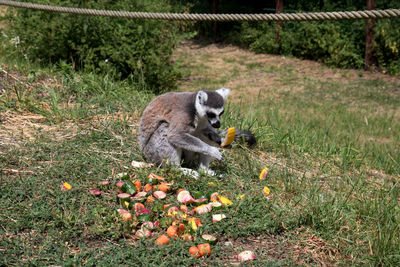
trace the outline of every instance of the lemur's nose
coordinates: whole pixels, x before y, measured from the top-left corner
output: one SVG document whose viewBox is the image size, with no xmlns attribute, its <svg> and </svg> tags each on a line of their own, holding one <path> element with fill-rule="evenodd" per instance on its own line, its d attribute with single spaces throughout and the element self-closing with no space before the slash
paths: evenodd
<svg viewBox="0 0 400 267">
<path fill-rule="evenodd" d="M 220 128 L 220 122 L 218 121 L 214 123 L 211 125 L 215 128 Z"/>
</svg>

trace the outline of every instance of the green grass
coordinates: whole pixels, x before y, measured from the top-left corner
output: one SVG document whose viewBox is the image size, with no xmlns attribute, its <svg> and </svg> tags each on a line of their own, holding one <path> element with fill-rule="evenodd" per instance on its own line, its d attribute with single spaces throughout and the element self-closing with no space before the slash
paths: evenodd
<svg viewBox="0 0 400 267">
<path fill-rule="evenodd" d="M 38 114 L 43 116 L 42 127 L 31 129 L 34 139 L 23 138 L 23 131 L 0 132 L 0 145 L 0 265 L 185 265 L 225 265 L 232 261 L 232 255 L 247 249 L 254 250 L 257 256 L 254 265 L 284 266 L 289 265 L 378 265 L 395 266 L 400 263 L 400 210 L 399 205 L 400 145 L 400 125 L 396 111 L 400 101 L 399 85 L 379 80 L 358 79 L 338 81 L 325 81 L 299 74 L 295 65 L 267 66 L 241 58 L 242 64 L 248 71 L 273 73 L 280 86 L 273 94 L 266 95 L 262 92 L 253 100 L 229 101 L 223 119 L 223 129 L 232 126 L 253 131 L 258 139 L 258 145 L 250 150 L 236 143 L 231 150 L 224 150 L 224 162 L 213 162 L 213 169 L 225 174 L 226 178 L 203 177 L 199 182 L 186 177 L 173 169 L 160 169 L 154 168 L 136 169 L 129 166 L 132 160 L 143 161 L 136 134 L 139 115 L 153 95 L 144 91 L 146 85 L 131 81 L 113 81 L 111 77 L 75 72 L 66 65 L 50 70 L 18 64 L 7 71 L 11 74 L 21 73 L 20 80 L 4 83 L 4 75 L 0 76 L 4 90 L 0 96 L 0 130 L 9 129 L 11 119 L 8 115 Z M 143 180 L 150 171 L 174 181 L 173 189 L 185 188 L 190 191 L 219 192 L 232 200 L 235 204 L 223 210 L 228 218 L 218 223 L 211 223 L 210 214 L 199 215 L 204 223 L 201 232 L 215 234 L 219 238 L 209 258 L 195 259 L 188 255 L 188 248 L 199 241 L 185 243 L 178 240 L 164 247 L 153 246 L 155 237 L 133 242 L 131 228 L 121 221 L 115 200 L 116 187 L 105 188 L 102 196 L 97 198 L 89 194 L 89 189 L 98 187 L 98 183 L 103 180 L 117 181 L 115 173 L 128 172 Z M 192 81 L 193 90 L 203 88 L 215 89 L 227 82 L 225 77 L 213 79 L 206 75 L 211 71 L 193 66 L 186 70 L 187 75 L 193 73 L 204 79 Z M 259 181 L 258 175 L 264 167 L 270 168 L 266 181 Z M 65 180 L 73 186 L 70 191 L 61 191 L 61 185 Z M 265 184 L 271 189 L 271 195 L 267 198 L 261 193 Z M 226 64 L 235 64 L 236 60 L 224 57 Z M 289 90 L 301 85 L 306 89 L 298 91 Z M 233 248 L 225 245 L 226 240 L 233 242 Z M 51 76 L 57 83 L 47 82 Z M 27 81 L 30 73 L 32 78 L 28 86 Z M 214 182 L 217 188 L 207 183 Z"/>
</svg>

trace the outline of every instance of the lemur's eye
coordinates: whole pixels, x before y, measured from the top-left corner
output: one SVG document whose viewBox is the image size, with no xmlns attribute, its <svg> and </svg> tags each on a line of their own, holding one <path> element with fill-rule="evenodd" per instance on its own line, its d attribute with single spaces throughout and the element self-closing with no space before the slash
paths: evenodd
<svg viewBox="0 0 400 267">
<path fill-rule="evenodd" d="M 211 119 L 216 117 L 216 115 L 215 114 L 211 112 L 207 112 L 207 117 Z"/>
</svg>

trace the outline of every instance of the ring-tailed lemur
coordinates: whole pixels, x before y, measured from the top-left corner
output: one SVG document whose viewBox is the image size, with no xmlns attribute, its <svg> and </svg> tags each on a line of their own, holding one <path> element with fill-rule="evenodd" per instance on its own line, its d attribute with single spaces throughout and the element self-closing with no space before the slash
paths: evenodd
<svg viewBox="0 0 400 267">
<path fill-rule="evenodd" d="M 209 164 L 212 158 L 222 160 L 222 155 L 218 148 L 214 147 L 215 143 L 221 142 L 218 132 L 214 129 L 220 127 L 220 117 L 224 111 L 224 103 L 229 94 L 230 89 L 222 88 L 215 91 L 181 92 L 172 92 L 166 93 L 155 98 L 145 109 L 140 120 L 139 133 L 139 139 L 142 151 L 147 160 L 158 165 L 170 164 L 180 166 L 182 157 L 187 161 L 192 161 L 198 154 L 199 167 L 204 170 L 213 175 L 213 171 L 209 170 Z M 188 169 L 181 168 L 187 173 Z M 196 172 L 191 173 L 196 176 Z"/>
</svg>

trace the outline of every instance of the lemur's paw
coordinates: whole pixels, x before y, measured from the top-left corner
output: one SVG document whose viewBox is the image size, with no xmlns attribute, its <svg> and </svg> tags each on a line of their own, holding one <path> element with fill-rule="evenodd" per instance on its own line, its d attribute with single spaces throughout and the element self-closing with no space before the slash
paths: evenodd
<svg viewBox="0 0 400 267">
<path fill-rule="evenodd" d="M 218 148 L 215 147 L 211 147 L 211 151 L 210 152 L 212 153 L 210 153 L 212 157 L 218 160 L 222 160 L 223 157 L 221 152 L 220 152 Z"/>
<path fill-rule="evenodd" d="M 206 168 L 201 168 L 199 169 L 200 173 L 203 173 L 210 176 L 216 176 L 215 170 L 214 172 L 213 170 Z"/>
<path fill-rule="evenodd" d="M 186 168 L 182 168 L 181 166 L 180 171 L 181 169 L 182 173 L 188 176 L 190 176 L 195 179 L 198 179 L 200 175 L 199 174 L 198 172 L 192 169 Z"/>
</svg>

